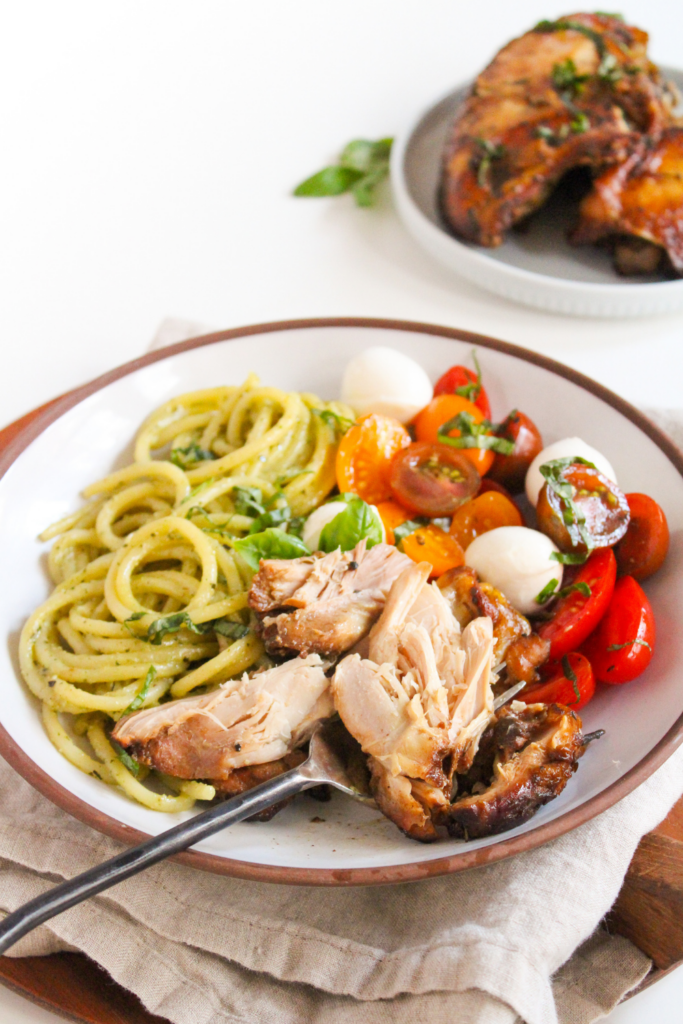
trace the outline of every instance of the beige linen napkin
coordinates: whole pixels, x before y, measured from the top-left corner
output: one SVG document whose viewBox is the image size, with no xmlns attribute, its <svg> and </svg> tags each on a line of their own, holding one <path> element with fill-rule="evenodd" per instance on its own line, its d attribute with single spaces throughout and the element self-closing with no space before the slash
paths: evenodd
<svg viewBox="0 0 683 1024">
<path fill-rule="evenodd" d="M 433 1024 L 586 1024 L 605 1015 L 649 971 L 649 960 L 630 943 L 597 928 L 615 899 L 639 839 L 661 821 L 683 790 L 683 749 L 632 794 L 598 818 L 538 850 L 463 874 L 403 885 L 349 889 L 325 889 L 268 885 L 214 876 L 171 863 L 159 865 L 52 920 L 12 949 L 14 955 L 35 955 L 60 949 L 80 949 L 101 964 L 117 981 L 137 994 L 148 1009 L 178 1024 L 406 1024 L 428 1020 Z M 10 911 L 63 878 L 70 878 L 122 849 L 54 807 L 0 760 L 0 907 Z"/>
</svg>

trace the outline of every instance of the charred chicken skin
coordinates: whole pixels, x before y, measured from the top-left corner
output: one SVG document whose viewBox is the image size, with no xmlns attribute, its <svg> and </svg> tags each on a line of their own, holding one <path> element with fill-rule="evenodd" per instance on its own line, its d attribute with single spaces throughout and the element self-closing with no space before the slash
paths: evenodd
<svg viewBox="0 0 683 1024">
<path fill-rule="evenodd" d="M 579 224 L 569 239 L 576 244 L 593 243 L 607 239 L 613 239 L 616 269 L 626 275 L 655 273 L 666 259 L 677 276 L 683 276 L 683 127 L 672 127 L 665 130 L 658 140 L 646 139 L 624 163 L 606 171 L 594 181 L 590 192 L 581 203 Z"/>
<path fill-rule="evenodd" d="M 562 176 L 571 169 L 583 165 L 598 169 L 625 161 L 638 145 L 642 133 L 657 136 L 671 121 L 671 101 L 655 66 L 646 58 L 647 34 L 611 15 L 581 13 L 544 23 L 505 46 L 479 76 L 458 114 L 445 153 L 441 201 L 444 218 L 459 236 L 490 248 L 501 244 L 506 230 L 542 205 Z"/>
</svg>

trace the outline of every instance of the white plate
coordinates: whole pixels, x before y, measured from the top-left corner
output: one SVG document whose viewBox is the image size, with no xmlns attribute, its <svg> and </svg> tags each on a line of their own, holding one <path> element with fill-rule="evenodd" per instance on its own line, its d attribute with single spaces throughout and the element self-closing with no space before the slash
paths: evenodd
<svg viewBox="0 0 683 1024">
<path fill-rule="evenodd" d="M 369 345 L 389 345 L 419 360 L 433 380 L 454 363 L 468 361 L 475 342 L 496 418 L 516 406 L 536 421 L 546 442 L 577 434 L 606 454 L 624 489 L 650 493 L 665 509 L 672 531 L 672 548 L 665 567 L 645 586 L 657 616 L 658 647 L 647 675 L 627 687 L 603 687 L 584 714 L 585 729 L 606 728 L 606 738 L 591 746 L 563 794 L 514 832 L 466 844 L 453 840 L 423 846 L 406 838 L 382 815 L 337 795 L 326 805 L 303 796 L 268 823 L 242 823 L 200 844 L 205 855 L 189 853 L 190 862 L 214 870 L 272 880 L 338 884 L 406 879 L 465 867 L 534 846 L 582 822 L 628 792 L 670 754 L 681 739 L 683 639 L 679 614 L 683 602 L 683 484 L 681 456 L 640 414 L 608 392 L 575 373 L 525 350 L 453 330 L 384 321 L 308 321 L 230 332 L 156 352 L 82 389 L 28 429 L 0 459 L 0 576 L 0 616 L 8 638 L 0 654 L 3 688 L 0 715 L 0 750 L 21 773 L 59 805 L 98 828 L 122 839 L 160 832 L 184 816 L 164 816 L 132 802 L 120 792 L 78 771 L 58 754 L 43 731 L 36 702 L 23 685 L 16 667 L 17 637 L 25 618 L 50 591 L 37 534 L 47 525 L 78 507 L 82 487 L 130 459 L 132 439 L 146 414 L 173 395 L 217 383 L 238 384 L 254 369 L 265 382 L 284 388 L 312 391 L 327 399 L 338 397 L 342 371 L 350 356 Z"/>
<path fill-rule="evenodd" d="M 483 288 L 523 304 L 562 314 L 603 317 L 630 317 L 668 313 L 683 309 L 683 280 L 630 279 L 621 277 L 614 271 L 609 254 L 594 246 L 571 247 L 565 237 L 568 211 L 552 200 L 532 220 L 530 230 L 524 234 L 509 232 L 504 244 L 495 249 L 487 249 L 457 238 L 450 232 L 439 212 L 437 198 L 444 147 L 457 109 L 470 87 L 466 85 L 460 87 L 420 116 L 413 125 L 394 145 L 391 160 L 391 180 L 398 212 L 406 227 L 420 245 L 442 264 Z M 683 88 L 683 72 L 663 67 L 662 74 Z"/>
</svg>

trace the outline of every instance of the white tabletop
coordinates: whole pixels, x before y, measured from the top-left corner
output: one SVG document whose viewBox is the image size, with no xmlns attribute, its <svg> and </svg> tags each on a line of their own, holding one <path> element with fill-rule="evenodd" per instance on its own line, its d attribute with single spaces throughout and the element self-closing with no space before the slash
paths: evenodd
<svg viewBox="0 0 683 1024">
<path fill-rule="evenodd" d="M 175 315 L 217 328 L 295 317 L 357 315 L 431 321 L 499 336 L 557 358 L 596 378 L 639 406 L 679 407 L 683 362 L 683 315 L 626 321 L 577 320 L 539 313 L 488 295 L 442 270 L 418 250 L 397 220 L 387 193 L 376 210 L 356 210 L 349 199 L 301 201 L 290 196 L 293 185 L 334 158 L 346 140 L 401 133 L 419 111 L 475 73 L 502 43 L 543 18 L 567 13 L 563 6 L 538 0 L 491 0 L 473 5 L 444 0 L 348 0 L 341 6 L 310 0 L 202 0 L 131 0 L 94 4 L 85 0 L 29 0 L 5 8 L 0 39 L 0 122 L 3 154 L 0 166 L 0 315 L 3 361 L 0 377 L 0 422 L 5 424 L 35 406 L 144 351 L 163 316 Z M 682 64 L 683 6 L 664 0 L 631 0 L 625 15 L 651 32 L 653 59 L 664 64 Z M 611 1015 L 609 1024 L 680 1020 L 683 974 L 680 970 Z M 0 987 L 0 1018 L 12 1024 L 36 1024 L 56 1019 Z"/>
</svg>

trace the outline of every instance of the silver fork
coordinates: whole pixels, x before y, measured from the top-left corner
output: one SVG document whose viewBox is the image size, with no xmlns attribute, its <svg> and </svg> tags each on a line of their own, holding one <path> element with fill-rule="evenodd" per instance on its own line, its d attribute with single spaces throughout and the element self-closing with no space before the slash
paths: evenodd
<svg viewBox="0 0 683 1024">
<path fill-rule="evenodd" d="M 230 826 L 315 786 L 328 784 L 356 799 L 372 802 L 351 783 L 341 760 L 326 737 L 324 724 L 315 731 L 310 742 L 308 758 L 299 766 L 246 792 L 219 804 L 168 830 L 53 888 L 9 914 L 0 925 L 0 955 L 24 935 L 51 918 L 84 900 Z"/>
</svg>

